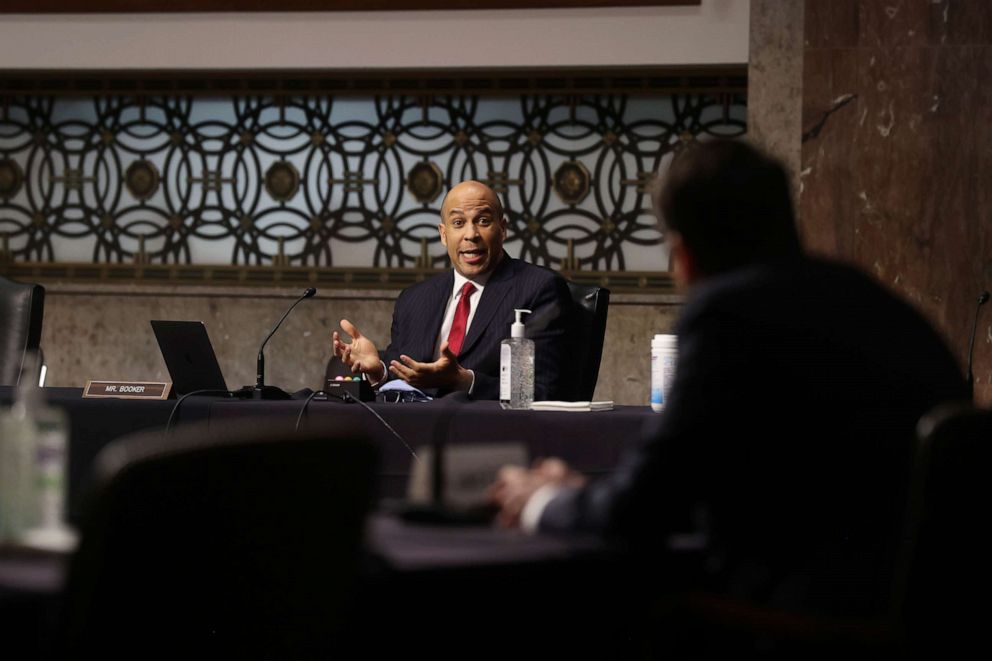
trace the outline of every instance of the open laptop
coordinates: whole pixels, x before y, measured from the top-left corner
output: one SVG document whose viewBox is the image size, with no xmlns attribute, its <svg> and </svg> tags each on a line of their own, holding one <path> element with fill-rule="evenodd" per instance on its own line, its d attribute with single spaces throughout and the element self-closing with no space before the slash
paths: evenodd
<svg viewBox="0 0 992 661">
<path fill-rule="evenodd" d="M 195 321 L 174 321 L 152 320 L 151 325 L 173 383 L 173 391 L 179 396 L 198 390 L 227 390 L 226 384 L 203 322 Z"/>
</svg>

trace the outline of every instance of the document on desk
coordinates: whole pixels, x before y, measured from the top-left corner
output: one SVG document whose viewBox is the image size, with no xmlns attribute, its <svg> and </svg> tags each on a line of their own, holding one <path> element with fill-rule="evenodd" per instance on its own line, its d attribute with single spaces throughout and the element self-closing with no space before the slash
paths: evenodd
<svg viewBox="0 0 992 661">
<path fill-rule="evenodd" d="M 536 401 L 532 403 L 531 409 L 538 411 L 572 411 L 576 412 L 585 411 L 606 411 L 614 409 L 614 404 L 613 400 L 599 401 L 552 401 Z"/>
</svg>

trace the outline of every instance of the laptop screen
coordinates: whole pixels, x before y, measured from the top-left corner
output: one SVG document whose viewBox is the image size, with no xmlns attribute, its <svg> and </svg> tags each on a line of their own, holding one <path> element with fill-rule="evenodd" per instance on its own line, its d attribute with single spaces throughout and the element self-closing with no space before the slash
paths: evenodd
<svg viewBox="0 0 992 661">
<path fill-rule="evenodd" d="M 175 393 L 179 396 L 198 390 L 227 390 L 226 384 L 203 322 L 195 321 L 174 321 L 152 320 L 151 324 L 172 381 Z"/>
</svg>

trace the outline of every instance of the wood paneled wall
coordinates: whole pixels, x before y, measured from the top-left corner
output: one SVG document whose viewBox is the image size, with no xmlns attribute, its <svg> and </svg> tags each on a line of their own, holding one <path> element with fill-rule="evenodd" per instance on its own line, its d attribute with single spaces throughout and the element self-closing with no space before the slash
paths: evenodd
<svg viewBox="0 0 992 661">
<path fill-rule="evenodd" d="M 979 292 L 992 287 L 992 197 L 988 183 L 992 154 L 992 16 L 988 0 L 806 0 L 804 39 L 802 185 L 800 200 L 801 231 L 810 250 L 856 263 L 917 306 L 941 330 L 965 369 L 968 339 Z M 983 310 L 975 350 L 976 401 L 992 404 L 992 310 Z"/>
</svg>

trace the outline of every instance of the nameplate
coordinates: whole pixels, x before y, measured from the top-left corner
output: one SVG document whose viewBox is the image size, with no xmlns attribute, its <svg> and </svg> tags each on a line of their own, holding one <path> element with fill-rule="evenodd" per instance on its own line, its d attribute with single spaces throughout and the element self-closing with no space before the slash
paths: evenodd
<svg viewBox="0 0 992 661">
<path fill-rule="evenodd" d="M 472 507 L 486 501 L 488 489 L 495 481 L 500 468 L 509 464 L 526 466 L 530 463 L 526 446 L 519 443 L 482 443 L 478 444 L 448 444 L 444 450 L 444 494 L 445 504 L 457 508 Z M 413 463 L 406 496 L 409 502 L 420 504 L 430 502 L 432 482 L 432 447 L 420 446 L 417 450 L 420 461 Z"/>
<path fill-rule="evenodd" d="M 102 381 L 88 380 L 83 391 L 83 398 L 108 398 L 167 400 L 172 389 L 172 383 L 162 382 L 140 382 Z"/>
</svg>

